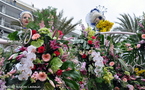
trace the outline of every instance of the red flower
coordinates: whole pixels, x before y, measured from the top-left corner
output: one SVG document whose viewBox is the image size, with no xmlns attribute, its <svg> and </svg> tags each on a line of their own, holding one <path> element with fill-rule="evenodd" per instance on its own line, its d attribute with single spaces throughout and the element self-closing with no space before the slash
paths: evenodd
<svg viewBox="0 0 145 90">
<path fill-rule="evenodd" d="M 54 54 L 57 56 L 61 55 L 60 54 L 60 52 L 58 51 L 54 51 Z"/>
<path fill-rule="evenodd" d="M 79 81 L 79 84 L 83 84 L 83 81 Z"/>
<path fill-rule="evenodd" d="M 57 70 L 56 75 L 60 76 L 61 74 L 62 76 L 62 71 L 64 70 L 59 70 L 61 69 Z"/>
<path fill-rule="evenodd" d="M 32 30 L 32 35 L 36 34 L 38 32 L 36 30 Z"/>
<path fill-rule="evenodd" d="M 38 48 L 38 53 L 43 53 L 45 50 L 44 46 L 42 46 Z"/>
<path fill-rule="evenodd" d="M 35 70 L 36 69 L 36 65 L 34 64 L 33 68 L 30 70 Z"/>
<path fill-rule="evenodd" d="M 60 30 L 58 30 L 59 37 L 61 35 L 63 35 L 63 32 Z"/>
<path fill-rule="evenodd" d="M 96 37 L 94 36 L 92 36 L 92 39 L 96 39 Z"/>
<path fill-rule="evenodd" d="M 93 42 L 90 40 L 88 40 L 88 44 L 92 44 Z"/>
<path fill-rule="evenodd" d="M 87 56 L 88 55 L 84 54 L 83 53 L 82 58 L 86 58 Z"/>
</svg>

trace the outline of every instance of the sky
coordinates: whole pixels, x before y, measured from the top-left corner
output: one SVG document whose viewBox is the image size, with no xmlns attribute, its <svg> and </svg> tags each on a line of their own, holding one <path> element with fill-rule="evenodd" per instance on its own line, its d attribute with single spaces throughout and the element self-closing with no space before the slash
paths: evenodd
<svg viewBox="0 0 145 90">
<path fill-rule="evenodd" d="M 73 17 L 74 19 L 72 23 L 75 23 L 79 21 L 80 20 L 82 20 L 82 23 L 85 24 L 86 24 L 86 16 L 90 11 L 90 10 L 95 8 L 95 7 L 99 5 L 104 6 L 107 8 L 107 12 L 105 14 L 106 20 L 108 20 L 112 22 L 115 22 L 119 20 L 116 18 L 120 17 L 120 14 L 130 14 L 132 17 L 134 13 L 137 16 L 141 16 L 145 10 L 145 0 L 20 0 L 30 5 L 34 4 L 34 8 L 35 7 L 39 9 L 44 9 L 48 7 L 49 6 L 51 6 L 58 9 L 57 10 L 59 13 L 62 9 L 64 13 L 64 17 L 70 18 Z"/>
</svg>

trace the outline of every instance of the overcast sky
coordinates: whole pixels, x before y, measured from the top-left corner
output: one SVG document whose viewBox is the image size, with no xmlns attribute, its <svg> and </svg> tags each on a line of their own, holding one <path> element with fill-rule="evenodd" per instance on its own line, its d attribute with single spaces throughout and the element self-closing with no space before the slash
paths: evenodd
<svg viewBox="0 0 145 90">
<path fill-rule="evenodd" d="M 117 17 L 120 17 L 119 13 L 120 14 L 124 14 L 124 13 L 132 15 L 135 14 L 137 16 L 143 15 L 142 14 L 144 11 L 145 13 L 145 0 L 20 0 L 26 3 L 31 5 L 34 4 L 34 8 L 35 7 L 39 9 L 46 8 L 49 6 L 53 6 L 51 7 L 57 8 L 58 12 L 62 10 L 64 11 L 64 17 L 69 17 L 67 18 L 74 17 L 73 23 L 74 22 L 76 22 L 82 19 L 83 23 L 86 24 L 85 20 L 86 16 L 90 11 L 92 9 L 99 5 L 104 6 L 107 8 L 107 13 L 105 13 L 105 15 L 106 19 L 112 22 L 113 22 L 117 21 Z"/>
</svg>

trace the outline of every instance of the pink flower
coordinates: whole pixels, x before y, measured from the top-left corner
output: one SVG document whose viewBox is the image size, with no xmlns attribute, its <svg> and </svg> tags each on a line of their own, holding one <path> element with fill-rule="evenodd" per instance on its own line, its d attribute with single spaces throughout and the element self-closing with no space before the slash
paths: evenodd
<svg viewBox="0 0 145 90">
<path fill-rule="evenodd" d="M 126 43 L 125 46 L 129 46 L 128 47 L 132 45 L 128 43 Z"/>
<path fill-rule="evenodd" d="M 133 48 L 129 47 L 128 50 L 129 51 L 133 50 Z"/>
<path fill-rule="evenodd" d="M 16 70 L 13 70 L 7 73 L 12 74 L 16 73 Z"/>
<path fill-rule="evenodd" d="M 36 71 L 32 74 L 31 78 L 35 79 L 36 81 L 38 79 L 38 75 L 39 75 L 37 71 Z"/>
<path fill-rule="evenodd" d="M 60 78 L 56 76 L 55 79 L 56 82 L 60 84 L 62 83 L 62 82 L 61 78 Z"/>
<path fill-rule="evenodd" d="M 115 64 L 114 62 L 110 62 L 109 65 L 112 66 Z"/>
<path fill-rule="evenodd" d="M 145 79 L 141 79 L 141 80 L 145 82 Z"/>
<path fill-rule="evenodd" d="M 19 60 L 25 56 L 26 55 L 20 54 L 22 55 L 18 55 L 16 58 L 16 60 Z"/>
<path fill-rule="evenodd" d="M 49 80 L 49 82 L 54 88 L 55 86 L 55 85 L 53 81 L 51 80 Z"/>
<path fill-rule="evenodd" d="M 141 36 L 144 40 L 145 38 L 145 34 L 142 34 Z"/>
<path fill-rule="evenodd" d="M 96 36 L 93 36 L 90 38 L 95 39 L 96 39 Z"/>
<path fill-rule="evenodd" d="M 43 61 L 48 62 L 51 58 L 51 56 L 48 52 L 47 54 L 43 54 L 42 57 Z"/>
<path fill-rule="evenodd" d="M 141 44 L 137 44 L 137 46 L 135 47 L 140 48 Z"/>
<path fill-rule="evenodd" d="M 127 78 L 125 78 L 121 79 L 125 82 L 127 82 Z"/>
<path fill-rule="evenodd" d="M 50 68 L 47 70 L 52 74 L 53 74 L 53 70 Z"/>
<path fill-rule="evenodd" d="M 45 81 L 47 78 L 47 74 L 44 72 L 39 72 L 38 76 L 37 76 L 40 81 Z"/>
<path fill-rule="evenodd" d="M 130 89 L 128 90 L 134 90 L 134 89 L 133 85 L 128 85 L 126 86 Z"/>
<path fill-rule="evenodd" d="M 40 36 L 41 35 L 37 33 L 32 36 L 32 40 L 35 40 L 39 38 Z"/>
<path fill-rule="evenodd" d="M 59 48 L 59 44 L 55 41 L 57 40 L 53 40 L 51 41 L 50 42 L 50 47 L 54 50 L 58 48 Z"/>
</svg>

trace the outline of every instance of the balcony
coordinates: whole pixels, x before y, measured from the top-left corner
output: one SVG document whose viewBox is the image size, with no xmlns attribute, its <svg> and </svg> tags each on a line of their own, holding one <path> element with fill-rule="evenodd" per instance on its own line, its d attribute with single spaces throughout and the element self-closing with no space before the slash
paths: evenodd
<svg viewBox="0 0 145 90">
<path fill-rule="evenodd" d="M 16 1 L 18 2 L 14 3 L 13 0 L 1 0 L 9 4 L 22 10 L 22 11 L 25 10 L 33 11 L 38 10 L 32 6 L 25 3 L 19 0 Z"/>
<path fill-rule="evenodd" d="M 12 25 L 11 23 L 5 21 L 2 23 L 1 19 L 0 21 L 0 28 L 4 29 L 4 31 L 11 32 L 15 31 L 16 30 L 20 30 L 21 28 L 21 27 L 16 25 Z"/>
</svg>

